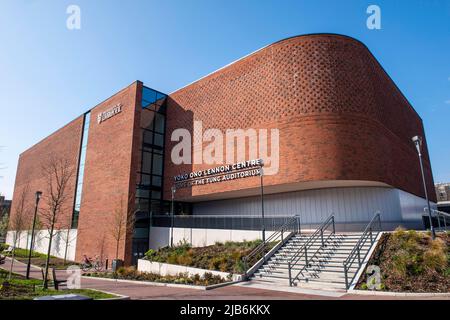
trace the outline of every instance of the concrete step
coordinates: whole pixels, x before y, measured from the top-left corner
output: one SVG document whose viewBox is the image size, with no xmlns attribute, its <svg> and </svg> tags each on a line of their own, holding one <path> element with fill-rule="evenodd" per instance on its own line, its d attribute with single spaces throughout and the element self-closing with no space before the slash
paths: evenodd
<svg viewBox="0 0 450 320">
<path fill-rule="evenodd" d="M 329 237 L 329 235 L 331 239 L 352 239 L 357 239 L 359 240 L 361 238 L 362 234 L 344 235 L 331 235 L 331 237 L 329 233 L 324 233 L 324 238 Z M 293 236 L 290 240 L 290 241 L 301 240 L 305 241 L 310 239 L 310 237 L 308 236 Z M 314 239 L 320 239 L 320 234 L 319 236 Z"/>
<path fill-rule="evenodd" d="M 344 268 L 342 264 L 335 264 L 331 265 L 326 263 L 325 264 L 318 266 L 315 265 L 314 267 L 324 270 L 332 272 L 344 272 Z M 268 270 L 266 271 L 276 270 L 281 272 L 286 271 L 287 273 L 288 267 L 287 265 L 263 265 L 260 270 Z M 305 265 L 301 264 L 302 265 L 297 265 L 292 268 L 290 269 L 294 271 L 298 271 L 302 270 Z M 359 266 L 354 266 L 350 267 L 348 271 L 352 272 L 357 270 Z"/>
<path fill-rule="evenodd" d="M 345 283 L 334 283 L 315 281 L 307 281 L 309 282 L 301 281 L 297 281 L 294 287 L 303 288 L 323 290 L 345 290 Z M 252 279 L 252 282 L 262 284 L 273 286 L 282 287 L 289 287 L 289 280 L 283 279 L 274 279 L 265 278 L 261 279 Z"/>
<path fill-rule="evenodd" d="M 361 238 L 333 238 L 333 237 L 326 239 L 326 237 L 324 237 L 324 241 L 342 243 L 356 243 L 361 240 L 359 239 Z M 308 241 L 304 240 L 300 240 L 292 239 L 292 238 L 286 243 L 305 243 Z M 318 238 L 313 241 L 307 243 L 319 243 L 321 242 L 321 238 Z"/>
<path fill-rule="evenodd" d="M 338 247 L 327 246 L 322 248 L 321 246 L 314 246 L 307 248 L 307 252 L 314 252 L 318 250 L 318 249 L 322 249 L 324 251 L 335 251 L 346 252 L 350 253 L 353 250 L 354 246 L 336 246 Z M 299 252 L 300 250 L 303 251 L 302 246 L 298 246 L 300 247 L 289 247 L 283 248 L 277 251 L 277 255 L 279 253 L 291 253 L 293 254 Z M 370 246 L 367 245 L 360 248 L 360 252 L 371 249 L 370 248 Z"/>
<path fill-rule="evenodd" d="M 315 271 L 310 268 L 303 271 L 299 276 L 300 279 L 308 279 L 315 280 L 319 279 L 324 280 L 335 282 L 341 282 L 345 281 L 345 276 L 343 272 L 339 273 L 340 272 L 331 272 L 324 270 Z M 289 275 L 288 271 L 275 270 L 266 272 L 262 271 L 255 272 L 255 277 L 273 277 L 280 278 L 289 279 Z M 291 273 L 292 277 L 295 277 L 300 271 L 295 271 Z M 347 276 L 351 277 L 356 273 L 354 272 L 349 272 Z"/>
<path fill-rule="evenodd" d="M 326 246 L 322 247 L 322 243 L 320 237 L 309 243 L 308 252 L 308 261 L 309 265 L 305 269 L 305 257 L 303 253 L 301 257 L 291 269 L 291 275 L 296 278 L 297 287 L 326 290 L 345 290 L 345 276 L 343 263 L 348 257 L 360 239 L 362 233 L 350 233 L 346 234 L 335 234 L 326 240 Z M 253 276 L 251 281 L 262 284 L 273 286 L 289 287 L 289 274 L 288 263 L 293 258 L 297 256 L 304 245 L 308 241 L 308 237 L 304 235 L 300 236 L 296 235 L 288 241 L 264 264 L 257 270 Z M 356 262 L 348 269 L 348 278 L 352 279 L 358 270 L 358 266 Z M 365 257 L 371 246 L 370 242 L 366 242 L 361 248 L 361 260 Z M 323 235 L 326 239 L 329 234 Z"/>
<path fill-rule="evenodd" d="M 273 256 L 272 256 L 269 261 L 273 260 L 276 261 L 286 261 L 286 263 L 291 260 L 294 256 L 294 254 L 287 254 L 279 255 L 281 254 L 277 254 Z M 330 258 L 331 258 L 336 261 L 344 261 L 349 255 L 349 253 L 345 252 L 341 253 L 339 252 L 329 253 Z M 319 253 L 315 255 L 315 258 L 320 257 L 324 258 L 328 255 L 326 254 L 321 254 Z M 314 256 L 314 252 L 310 253 L 312 254 L 308 254 L 308 259 L 310 259 Z M 365 252 L 361 252 L 361 259 L 363 258 L 368 251 L 368 250 Z M 300 261 L 304 261 L 306 256 L 302 255 L 300 259 Z"/>
<path fill-rule="evenodd" d="M 341 242 L 343 243 L 335 243 L 327 242 L 323 247 L 327 248 L 340 247 L 344 249 L 352 249 L 356 247 L 357 243 Z M 303 245 L 305 244 L 297 244 L 287 243 L 281 248 L 286 249 L 299 249 L 305 246 Z M 319 242 L 306 246 L 309 248 L 319 248 L 323 245 Z M 360 247 L 362 248 L 371 246 L 370 245 L 370 243 L 365 243 L 365 244 Z"/>
<path fill-rule="evenodd" d="M 332 270 L 338 272 L 343 272 L 344 270 L 343 264 L 337 263 L 323 263 L 321 264 L 313 264 L 309 266 L 309 268 L 314 267 Z M 288 265 L 286 264 L 269 264 L 261 266 L 261 269 L 270 270 L 278 269 L 281 270 L 288 270 Z M 292 270 L 300 270 L 304 268 L 306 266 L 303 262 L 302 264 L 298 264 L 294 266 L 290 269 Z M 349 268 L 349 270 L 354 270 L 358 269 L 358 267 L 356 263 Z"/>
</svg>

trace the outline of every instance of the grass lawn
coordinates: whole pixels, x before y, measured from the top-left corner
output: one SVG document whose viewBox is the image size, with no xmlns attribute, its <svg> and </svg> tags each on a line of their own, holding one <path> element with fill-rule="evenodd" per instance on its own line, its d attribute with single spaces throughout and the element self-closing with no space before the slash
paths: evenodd
<svg viewBox="0 0 450 320">
<path fill-rule="evenodd" d="M 57 269 L 65 269 L 69 266 L 77 263 L 67 260 L 64 264 L 64 260 L 50 255 L 50 259 L 49 263 L 50 267 L 53 267 Z M 31 264 L 40 267 L 45 268 L 46 259 L 47 255 L 32 250 L 31 260 Z M 15 259 L 21 262 L 28 263 L 28 258 L 29 250 L 19 248 L 15 248 Z M 7 256 L 11 257 L 11 252 Z"/>
<path fill-rule="evenodd" d="M 173 247 L 167 247 L 156 250 L 150 250 L 145 254 L 145 259 L 152 261 L 186 266 L 232 273 L 242 273 L 246 270 L 241 258 L 249 254 L 255 247 L 262 243 L 260 239 L 254 241 L 232 242 L 218 243 L 209 246 L 201 247 L 192 247 L 187 243 L 180 243 Z M 255 257 L 255 261 L 251 261 L 249 267 L 262 257 L 263 256 Z M 269 249 L 277 243 L 269 243 Z"/>
<path fill-rule="evenodd" d="M 438 233 L 436 239 L 433 241 L 429 232 L 407 231 L 398 228 L 395 232 L 383 234 L 374 252 L 367 265 L 375 265 L 380 267 L 381 277 L 381 290 L 397 292 L 450 292 L 450 238 L 448 233 Z M 367 275 L 364 273 L 357 285 L 357 289 L 367 289 Z"/>
<path fill-rule="evenodd" d="M 78 294 L 90 297 L 94 299 L 100 299 L 115 298 L 117 296 L 95 290 L 87 289 L 72 289 L 58 290 L 50 289 L 44 290 L 42 287 L 42 280 L 34 279 L 28 279 L 18 274 L 13 274 L 12 279 L 7 281 L 8 273 L 5 269 L 0 269 L 0 300 L 31 300 L 37 297 L 51 295 L 74 294 Z"/>
</svg>

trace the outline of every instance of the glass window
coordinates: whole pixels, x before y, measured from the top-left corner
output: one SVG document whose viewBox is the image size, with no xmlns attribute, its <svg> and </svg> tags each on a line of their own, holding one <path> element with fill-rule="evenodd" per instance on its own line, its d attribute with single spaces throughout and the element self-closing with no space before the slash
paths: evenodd
<svg viewBox="0 0 450 320">
<path fill-rule="evenodd" d="M 145 189 L 138 188 L 136 192 L 136 197 L 143 198 L 147 198 L 149 197 L 150 191 Z"/>
<path fill-rule="evenodd" d="M 159 191 L 154 191 L 156 190 L 152 191 L 152 199 L 157 199 L 155 200 L 161 199 L 161 192 Z"/>
<path fill-rule="evenodd" d="M 164 136 L 161 134 L 155 133 L 154 136 L 155 140 L 154 138 L 154 144 L 157 146 L 163 147 L 164 143 Z"/>
<path fill-rule="evenodd" d="M 138 199 L 138 203 L 137 210 L 140 211 L 148 212 L 149 208 L 149 200 L 146 198 L 136 198 Z"/>
<path fill-rule="evenodd" d="M 151 180 L 151 176 L 148 174 L 141 174 L 141 179 L 140 184 L 142 185 L 149 186 L 151 183 L 150 178 Z"/>
<path fill-rule="evenodd" d="M 147 152 L 143 152 L 142 163 L 142 167 L 141 171 L 145 173 L 151 173 L 152 171 L 152 153 Z"/>
<path fill-rule="evenodd" d="M 75 199 L 74 210 L 72 216 L 72 228 L 77 228 L 78 224 L 79 216 L 79 211 L 81 206 L 81 202 L 83 185 L 85 164 L 88 140 L 90 119 L 90 111 L 84 115 L 83 124 L 84 129 L 82 133 L 81 142 L 80 155 L 78 163 L 78 169 L 77 184 L 75 194 Z"/>
<path fill-rule="evenodd" d="M 156 91 L 147 87 L 143 87 L 142 94 L 142 102 L 141 104 L 142 108 L 150 108 L 155 109 L 156 105 L 160 106 L 163 105 L 167 97 L 168 96 L 164 94 Z"/>
<path fill-rule="evenodd" d="M 162 175 L 163 163 L 163 159 L 162 155 L 157 154 L 153 154 L 153 169 L 152 173 L 158 175 Z"/>
<path fill-rule="evenodd" d="M 161 176 L 154 176 L 156 175 L 152 176 L 152 184 L 153 186 L 157 186 L 161 187 L 162 183 L 162 179 Z"/>
<path fill-rule="evenodd" d="M 146 238 L 148 237 L 149 229 L 147 228 L 135 228 L 133 237 L 136 238 Z"/>
<path fill-rule="evenodd" d="M 164 94 L 157 92 L 156 99 L 156 104 L 159 106 L 161 106 L 164 102 L 167 96 Z"/>
<path fill-rule="evenodd" d="M 153 144 L 153 132 L 145 130 L 144 129 L 144 133 L 143 142 L 147 144 Z"/>
<path fill-rule="evenodd" d="M 148 106 L 156 101 L 156 91 L 153 90 L 149 88 L 143 87 L 142 94 L 142 107 L 144 108 Z"/>
<path fill-rule="evenodd" d="M 157 200 L 152 200 L 151 202 L 151 206 L 150 208 L 151 212 L 155 213 L 159 213 L 161 209 L 161 201 Z"/>
<path fill-rule="evenodd" d="M 156 112 L 154 122 L 155 124 L 154 129 L 155 131 L 160 133 L 164 133 L 164 122 L 165 118 L 164 115 L 157 113 Z"/>
</svg>

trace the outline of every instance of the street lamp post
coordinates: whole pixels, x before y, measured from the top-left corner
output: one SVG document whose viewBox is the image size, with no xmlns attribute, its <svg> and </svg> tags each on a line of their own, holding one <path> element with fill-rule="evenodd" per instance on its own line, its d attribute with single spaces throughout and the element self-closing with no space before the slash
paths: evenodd
<svg viewBox="0 0 450 320">
<path fill-rule="evenodd" d="M 173 235 L 174 217 L 174 196 L 176 191 L 176 187 L 174 186 L 172 186 L 171 191 L 171 224 L 170 247 L 173 247 Z"/>
<path fill-rule="evenodd" d="M 264 244 L 265 242 L 265 222 L 264 203 L 264 192 L 263 177 L 264 175 L 263 166 L 264 165 L 261 159 L 261 165 L 260 169 L 261 171 L 260 176 L 261 194 L 261 207 L 262 225 L 262 238 Z"/>
<path fill-rule="evenodd" d="M 42 193 L 41 191 L 36 191 L 35 195 L 36 199 L 35 206 L 35 210 L 33 219 L 32 230 L 31 241 L 28 258 L 26 274 L 26 279 L 29 279 L 30 270 L 31 262 L 31 256 L 33 248 L 34 240 L 35 227 L 37 215 L 38 206 Z"/>
<path fill-rule="evenodd" d="M 427 188 L 426 183 L 423 166 L 422 155 L 421 149 L 422 145 L 422 137 L 418 136 L 414 136 L 412 139 L 416 147 L 418 154 L 420 165 L 423 184 L 426 200 L 427 201 L 428 213 L 430 224 L 430 228 L 432 236 L 432 239 L 435 239 L 435 232 L 432 221 L 431 208 L 428 196 Z"/>
</svg>

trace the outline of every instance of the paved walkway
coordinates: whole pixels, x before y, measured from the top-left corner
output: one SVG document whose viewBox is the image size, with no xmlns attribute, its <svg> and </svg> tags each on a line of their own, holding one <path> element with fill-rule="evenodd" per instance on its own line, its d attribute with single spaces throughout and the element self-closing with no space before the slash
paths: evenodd
<svg viewBox="0 0 450 320">
<path fill-rule="evenodd" d="M 238 300 L 242 299 L 257 300 L 299 300 L 338 299 L 351 300 L 356 299 L 361 300 L 374 299 L 378 300 L 391 299 L 444 299 L 441 297 L 432 296 L 426 297 L 400 297 L 373 295 L 369 296 L 364 295 L 348 294 L 337 295 L 330 292 L 328 295 L 321 295 L 309 293 L 302 293 L 286 292 L 257 288 L 244 284 L 227 286 L 211 290 L 204 290 L 174 287 L 159 286 L 137 283 L 124 282 L 107 280 L 96 278 L 88 278 L 82 277 L 81 284 L 83 288 L 89 288 L 101 290 L 128 296 L 132 299 L 170 299 L 181 300 L 185 299 L 200 300 L 208 300 L 212 299 L 223 300 Z M 14 272 L 25 275 L 26 269 L 26 265 L 17 261 L 14 264 Z M 30 276 L 39 279 L 43 279 L 39 268 L 32 266 Z M 5 264 L 0 265 L 1 268 L 9 270 L 11 260 L 7 260 Z M 67 277 L 65 270 L 58 270 L 57 273 L 59 277 L 63 278 Z M 445 298 L 450 299 L 450 295 Z"/>
</svg>

